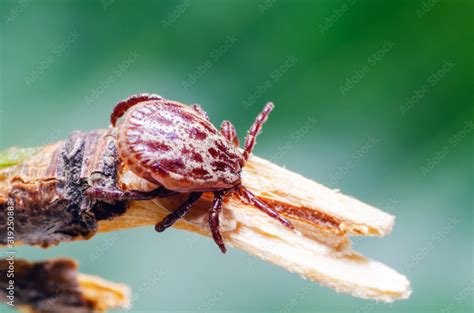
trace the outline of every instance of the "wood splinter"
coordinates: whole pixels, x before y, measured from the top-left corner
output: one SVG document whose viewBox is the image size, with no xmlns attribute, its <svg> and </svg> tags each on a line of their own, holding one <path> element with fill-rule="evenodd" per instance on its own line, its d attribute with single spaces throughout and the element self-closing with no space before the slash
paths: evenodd
<svg viewBox="0 0 474 313">
<path fill-rule="evenodd" d="M 381 263 L 364 257 L 351 250 L 349 236 L 384 236 L 391 232 L 394 222 L 394 217 L 355 199 L 328 188 L 289 171 L 258 157 L 251 157 L 243 172 L 243 183 L 261 199 L 269 203 L 294 224 L 296 231 L 289 229 L 262 212 L 243 202 L 237 197 L 230 197 L 225 201 L 221 223 L 222 234 L 226 243 L 249 253 L 266 261 L 280 266 L 305 278 L 342 292 L 358 297 L 388 302 L 408 298 L 411 292 L 409 281 L 401 274 Z M 171 199 L 156 199 L 148 201 L 133 201 L 125 214 L 112 219 L 99 222 L 99 231 L 106 232 L 137 227 L 154 225 L 154 221 L 162 219 L 182 199 L 179 197 Z M 174 227 L 210 237 L 207 221 L 207 214 L 212 197 L 206 196 L 197 202 L 190 213 L 177 223 Z M 129 171 L 125 170 L 119 180 L 126 189 L 146 188 L 146 183 Z"/>
</svg>

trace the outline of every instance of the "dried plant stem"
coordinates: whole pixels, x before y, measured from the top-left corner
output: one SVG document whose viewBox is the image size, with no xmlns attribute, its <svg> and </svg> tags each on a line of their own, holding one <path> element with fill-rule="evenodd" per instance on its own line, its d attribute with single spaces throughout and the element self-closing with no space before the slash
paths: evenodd
<svg viewBox="0 0 474 313">
<path fill-rule="evenodd" d="M 9 278 L 4 275 L 0 276 L 0 301 L 5 302 L 23 312 L 28 313 L 93 313 L 105 312 L 112 309 L 127 308 L 130 304 L 130 290 L 124 285 L 110 282 L 98 277 L 78 273 L 77 263 L 70 259 L 61 258 L 44 261 L 30 262 L 19 259 L 15 261 L 15 278 Z M 0 260 L 0 269 L 2 273 L 11 267 L 11 260 Z M 6 292 L 7 286 L 14 286 L 15 293 Z M 15 285 L 10 285 L 13 279 Z"/>
<path fill-rule="evenodd" d="M 409 282 L 405 277 L 381 263 L 363 257 L 351 250 L 350 236 L 384 236 L 391 232 L 394 222 L 394 217 L 360 201 L 338 192 L 258 157 L 251 156 L 242 173 L 243 184 L 261 199 L 274 207 L 294 224 L 295 230 L 289 229 L 250 205 L 241 201 L 236 197 L 226 197 L 221 218 L 221 230 L 226 244 L 236 247 L 265 260 L 297 273 L 306 278 L 339 291 L 363 298 L 369 298 L 389 302 L 409 297 L 411 292 Z M 43 173 L 49 173 L 56 168 L 50 166 L 62 144 L 58 143 L 44 147 L 15 167 L 0 170 L 0 200 L 6 201 L 10 190 L 14 188 L 26 190 L 41 180 Z M 132 201 L 124 214 L 98 221 L 98 232 L 107 232 L 145 226 L 151 226 L 160 221 L 182 201 L 184 194 L 168 198 L 146 201 Z M 211 206 L 211 194 L 205 194 L 175 227 L 207 236 L 210 235 L 208 224 L 208 211 Z M 135 175 L 124 165 L 119 168 L 116 184 L 124 190 L 149 190 L 157 187 Z M 89 160 L 101 160 L 103 151 L 84 150 L 92 155 Z M 41 188 L 51 189 L 50 184 L 57 182 L 56 178 L 50 179 Z M 97 136 L 103 136 L 104 132 L 97 131 Z M 88 239 L 79 235 L 76 239 Z M 52 196 L 57 197 L 53 191 Z"/>
<path fill-rule="evenodd" d="M 127 309 L 130 304 L 130 290 L 124 285 L 110 282 L 102 279 L 102 278 L 95 276 L 83 274 L 78 274 L 77 278 L 79 285 L 79 290 L 82 294 L 85 300 L 92 307 L 88 308 L 83 307 L 67 308 L 68 312 L 72 313 L 76 312 L 80 313 L 87 312 L 104 313 L 114 309 Z M 19 312 L 30 313 L 43 313 L 43 310 L 37 310 L 30 305 L 23 304 L 18 306 Z"/>
</svg>

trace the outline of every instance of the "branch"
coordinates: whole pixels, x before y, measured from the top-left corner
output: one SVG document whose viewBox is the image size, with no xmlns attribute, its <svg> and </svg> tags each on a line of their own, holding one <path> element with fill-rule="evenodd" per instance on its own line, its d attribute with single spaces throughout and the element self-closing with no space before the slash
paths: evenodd
<svg viewBox="0 0 474 313">
<path fill-rule="evenodd" d="M 394 217 L 375 208 L 257 157 L 251 157 L 242 174 L 243 184 L 261 199 L 274 207 L 294 224 L 296 231 L 292 231 L 248 204 L 242 202 L 236 197 L 226 198 L 221 219 L 221 229 L 226 243 L 316 282 L 354 296 L 390 302 L 395 300 L 408 298 L 411 292 L 409 282 L 405 277 L 381 263 L 365 258 L 351 250 L 350 236 L 384 236 L 390 232 L 394 223 Z M 53 217 L 65 211 L 63 207 L 58 207 L 54 200 L 65 198 L 74 203 L 83 199 L 78 191 L 72 199 L 69 193 L 57 195 L 57 185 L 68 185 L 68 175 L 62 176 L 68 167 L 57 170 L 58 159 L 75 160 L 80 150 L 84 155 L 80 165 L 75 164 L 73 168 L 79 167 L 82 179 L 87 179 L 96 172 L 88 170 L 104 163 L 106 131 L 96 131 L 96 135 L 86 134 L 73 136 L 66 141 L 44 147 L 37 153 L 23 160 L 20 164 L 0 171 L 0 203 L 5 202 L 19 190 L 23 192 L 22 197 L 16 197 L 16 202 L 24 201 L 34 193 L 29 191 L 25 197 L 25 190 L 35 190 L 35 196 L 40 189 L 43 193 L 40 200 L 45 200 L 43 205 L 54 211 Z M 146 201 L 131 201 L 125 212 L 111 211 L 104 215 L 103 204 L 94 206 L 80 215 L 61 217 L 61 221 L 68 220 L 69 224 L 86 220 L 91 227 L 85 230 L 59 223 L 59 227 L 67 228 L 71 236 L 56 237 L 58 241 L 89 239 L 96 231 L 107 232 L 152 225 L 158 222 L 182 201 L 183 197 L 179 195 L 171 198 Z M 210 207 L 211 195 L 205 195 L 184 219 L 178 222 L 175 227 L 206 236 L 210 235 L 207 223 L 207 213 Z M 156 187 L 130 172 L 126 166 L 118 166 L 115 183 L 124 190 L 150 190 Z M 47 246 L 56 242 L 34 242 L 27 236 L 32 227 L 23 227 L 27 234 L 23 238 L 25 243 Z M 95 216 L 96 228 L 91 221 L 90 216 Z M 84 144 L 78 145 L 78 140 Z M 96 149 L 88 148 L 93 145 Z"/>
</svg>

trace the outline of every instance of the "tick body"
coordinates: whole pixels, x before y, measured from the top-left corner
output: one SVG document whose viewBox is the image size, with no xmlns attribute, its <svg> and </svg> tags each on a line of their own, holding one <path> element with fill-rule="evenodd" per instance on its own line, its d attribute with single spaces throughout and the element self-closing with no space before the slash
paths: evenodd
<svg viewBox="0 0 474 313">
<path fill-rule="evenodd" d="M 227 252 L 219 230 L 219 215 L 222 209 L 223 198 L 230 193 L 236 193 L 246 202 L 250 203 L 292 229 L 292 224 L 275 210 L 257 198 L 241 184 L 241 172 L 255 144 L 256 138 L 273 107 L 272 102 L 266 105 L 248 132 L 243 153 L 238 148 L 239 143 L 234 126 L 228 121 L 223 121 L 220 131 L 216 129 L 200 106 L 196 105 L 189 106 L 151 94 L 139 94 L 118 103 L 111 115 L 111 125 L 117 128 L 117 146 L 121 161 L 125 164 L 137 175 L 158 186 L 156 190 L 150 192 L 113 190 L 93 187 L 86 191 L 88 195 L 95 198 L 124 199 L 146 199 L 169 196 L 179 193 L 189 193 L 188 198 L 172 213 L 156 225 L 155 229 L 160 232 L 171 226 L 189 211 L 193 203 L 199 199 L 203 192 L 213 192 L 214 200 L 209 212 L 209 224 L 212 236 L 223 253 Z"/>
</svg>

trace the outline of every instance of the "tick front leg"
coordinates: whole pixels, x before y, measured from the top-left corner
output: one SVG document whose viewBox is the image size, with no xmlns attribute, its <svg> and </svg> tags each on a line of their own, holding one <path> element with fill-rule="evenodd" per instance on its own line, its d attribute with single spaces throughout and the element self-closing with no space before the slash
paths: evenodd
<svg viewBox="0 0 474 313">
<path fill-rule="evenodd" d="M 103 200 L 121 201 L 136 200 L 149 200 L 158 197 L 160 198 L 167 197 L 177 194 L 177 192 L 168 190 L 162 186 L 152 191 L 140 191 L 136 190 L 124 191 L 117 188 L 111 187 L 90 187 L 85 191 L 85 195 L 90 197 L 94 199 Z"/>
<path fill-rule="evenodd" d="M 221 132 L 224 137 L 236 147 L 239 147 L 239 141 L 236 130 L 234 126 L 230 121 L 226 120 L 224 120 L 221 124 Z"/>
<path fill-rule="evenodd" d="M 243 156 L 242 167 L 246 162 L 254 147 L 256 142 L 256 138 L 260 132 L 264 123 L 266 122 L 270 113 L 274 107 L 273 103 L 269 102 L 265 106 L 261 113 L 259 114 L 249 130 L 246 138 Z"/>
<path fill-rule="evenodd" d="M 210 120 L 207 114 L 202 107 L 198 104 L 191 104 L 191 107 L 202 116 L 209 121 L 210 121 Z"/>
<path fill-rule="evenodd" d="M 222 206 L 223 202 L 222 197 L 222 192 L 215 192 L 212 207 L 209 213 L 209 224 L 213 239 L 223 253 L 226 253 L 227 250 L 225 246 L 221 235 L 219 229 L 219 216 L 222 210 Z"/>
<path fill-rule="evenodd" d="M 173 225 L 176 221 L 184 216 L 189 210 L 194 202 L 198 200 L 201 196 L 203 192 L 192 192 L 184 203 L 183 203 L 173 212 L 164 218 L 160 223 L 156 224 L 155 229 L 158 232 L 162 232 Z"/>
</svg>

